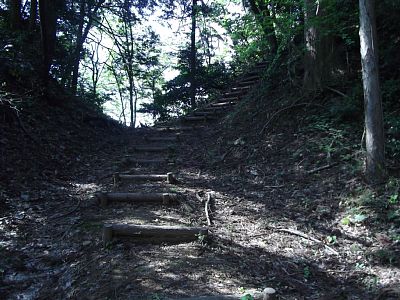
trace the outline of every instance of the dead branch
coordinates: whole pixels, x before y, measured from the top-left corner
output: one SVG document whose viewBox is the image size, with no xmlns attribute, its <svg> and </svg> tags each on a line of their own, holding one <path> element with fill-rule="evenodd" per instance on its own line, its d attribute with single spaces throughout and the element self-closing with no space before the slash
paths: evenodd
<svg viewBox="0 0 400 300">
<path fill-rule="evenodd" d="M 339 255 L 339 253 L 335 250 L 327 245 L 324 244 L 323 241 L 321 241 L 300 231 L 292 229 L 278 228 L 273 228 L 276 230 L 287 233 L 299 236 L 306 239 L 310 240 L 319 244 L 321 244 L 325 246 L 325 248 L 329 250 L 336 255 Z"/>
<path fill-rule="evenodd" d="M 262 129 L 259 133 L 260 135 L 264 133 L 264 132 L 268 127 L 273 120 L 281 113 L 291 109 L 303 106 L 314 106 L 323 107 L 322 105 L 308 102 L 307 103 L 303 103 L 293 104 L 289 106 L 283 108 L 275 112 L 265 124 Z"/>
<path fill-rule="evenodd" d="M 308 175 L 319 172 L 320 171 L 328 169 L 333 167 L 339 164 L 337 161 L 336 163 L 334 163 L 320 167 L 314 169 L 306 172 Z"/>
<path fill-rule="evenodd" d="M 208 226 L 211 226 L 212 224 L 209 213 L 210 206 L 209 206 L 210 204 L 211 198 L 212 200 L 211 193 L 208 193 L 207 195 L 207 199 L 205 203 L 205 215 L 206 213 L 207 222 Z"/>
<path fill-rule="evenodd" d="M 76 204 L 75 208 L 70 211 L 63 214 L 56 215 L 50 218 L 50 220 L 56 220 L 62 218 L 63 218 L 70 215 L 74 213 L 80 208 L 81 202 L 81 198 L 79 198 L 78 201 L 77 206 Z"/>
<path fill-rule="evenodd" d="M 342 92 L 333 88 L 326 86 L 325 88 L 331 91 L 336 93 L 341 96 L 345 98 L 349 98 L 349 96 L 348 96 Z"/>
<path fill-rule="evenodd" d="M 268 229 L 283 232 L 302 237 L 302 238 L 307 239 L 321 245 L 325 245 L 323 246 L 337 256 L 338 255 L 340 254 L 335 250 L 327 245 L 322 241 L 315 238 L 300 231 L 294 229 L 278 228 L 272 226 L 268 226 Z M 260 234 L 252 235 L 251 234 L 251 238 L 258 237 L 263 237 L 268 234 L 266 233 L 258 233 Z"/>
</svg>

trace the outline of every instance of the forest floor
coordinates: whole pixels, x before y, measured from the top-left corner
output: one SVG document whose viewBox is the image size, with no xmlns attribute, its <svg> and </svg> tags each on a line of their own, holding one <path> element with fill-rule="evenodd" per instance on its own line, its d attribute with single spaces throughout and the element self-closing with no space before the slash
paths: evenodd
<svg viewBox="0 0 400 300">
<path fill-rule="evenodd" d="M 160 136 L 174 136 L 174 132 L 161 132 L 150 129 L 124 130 L 110 122 L 82 118 L 79 112 L 65 113 L 65 109 L 42 108 L 31 115 L 24 115 L 22 119 L 27 135 L 16 122 L 0 122 L 0 207 L 0 294 L 7 299 L 177 299 L 190 296 L 256 293 L 266 287 L 275 288 L 279 299 L 398 299 L 400 282 L 400 209 L 397 197 L 399 183 L 397 177 L 391 177 L 386 186 L 371 188 L 363 182 L 359 142 L 362 132 L 324 126 L 320 121 L 275 122 L 262 134 L 239 123 L 223 126 L 216 123 L 183 134 L 181 139 L 168 154 L 138 154 L 133 152 L 134 146 L 146 144 L 145 135 Z M 210 237 L 189 243 L 159 244 L 135 243 L 133 239 L 117 240 L 103 247 L 102 228 L 104 223 L 207 226 L 204 204 L 209 192 L 211 196 L 211 216 Z M 93 195 L 100 191 L 143 192 L 178 192 L 184 199 L 174 206 L 116 203 L 101 209 Z M 179 184 L 155 183 L 113 185 L 112 178 L 114 172 L 127 172 L 138 174 L 174 172 L 179 180 Z M 134 164 L 126 157 L 160 159 L 166 155 L 177 163 L 142 167 Z"/>
</svg>

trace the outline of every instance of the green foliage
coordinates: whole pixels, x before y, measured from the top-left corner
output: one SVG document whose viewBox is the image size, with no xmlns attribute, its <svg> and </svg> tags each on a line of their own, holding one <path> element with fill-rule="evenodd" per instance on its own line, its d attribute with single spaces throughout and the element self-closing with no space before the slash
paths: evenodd
<svg viewBox="0 0 400 300">
<path fill-rule="evenodd" d="M 309 266 L 305 266 L 303 269 L 303 276 L 305 280 L 306 278 L 306 280 L 310 278 L 311 276 L 311 271 Z"/>
<path fill-rule="evenodd" d="M 398 194 L 393 194 L 392 196 L 391 194 L 388 200 L 388 203 L 392 205 L 395 204 L 399 203 L 398 202 Z"/>
<path fill-rule="evenodd" d="M 397 114 L 391 114 L 386 116 L 385 121 L 387 128 L 387 139 L 386 150 L 389 157 L 395 158 L 399 158 L 400 154 L 400 120 Z"/>
<path fill-rule="evenodd" d="M 332 119 L 338 122 L 342 122 L 351 123 L 356 122 L 360 125 L 362 123 L 363 113 L 363 93 L 361 84 L 358 84 L 351 90 L 351 94 L 346 97 L 335 98 L 329 105 L 329 114 Z"/>
<path fill-rule="evenodd" d="M 156 91 L 154 95 L 154 102 L 142 105 L 141 112 L 151 113 L 156 120 L 161 121 L 165 121 L 173 117 L 186 113 L 191 109 L 190 100 L 190 80 L 189 53 L 189 49 L 183 49 L 180 54 L 177 69 L 181 73 L 173 79 L 163 84 L 162 88 Z M 197 104 L 200 105 L 215 93 L 223 89 L 225 83 L 229 77 L 228 71 L 223 63 L 218 61 L 211 64 L 205 64 L 203 55 L 198 55 L 197 60 L 196 80 L 197 86 Z"/>
<path fill-rule="evenodd" d="M 328 243 L 329 244 L 333 245 L 337 243 L 337 238 L 334 234 L 333 236 L 328 236 L 327 235 L 326 240 Z"/>
<path fill-rule="evenodd" d="M 242 300 L 254 300 L 254 298 L 251 294 L 247 294 L 243 296 L 239 299 Z"/>
<path fill-rule="evenodd" d="M 387 265 L 391 266 L 393 265 L 397 265 L 400 261 L 396 252 L 390 249 L 379 249 L 369 254 L 368 257 L 371 260 L 375 261 L 375 263 L 378 263 L 382 265 Z"/>
</svg>

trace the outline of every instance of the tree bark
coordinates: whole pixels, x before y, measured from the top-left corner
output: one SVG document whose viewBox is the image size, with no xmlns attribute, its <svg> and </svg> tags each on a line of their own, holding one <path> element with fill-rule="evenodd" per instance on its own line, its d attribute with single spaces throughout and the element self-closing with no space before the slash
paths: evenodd
<svg viewBox="0 0 400 300">
<path fill-rule="evenodd" d="M 41 74 L 44 84 L 46 94 L 48 90 L 49 73 L 55 49 L 56 38 L 57 16 L 57 5 L 56 1 L 44 0 L 40 0 L 39 3 L 40 23 L 41 29 L 42 51 L 42 56 L 43 64 Z"/>
<path fill-rule="evenodd" d="M 271 54 L 276 54 L 278 46 L 278 44 L 275 32 L 273 19 L 270 11 L 267 4 L 262 1 L 261 2 L 254 0 L 249 0 L 250 7 L 252 11 L 263 30 L 266 38 L 269 44 Z"/>
<path fill-rule="evenodd" d="M 20 0 L 8 0 L 9 11 L 10 19 L 10 27 L 12 30 L 16 30 L 21 29 L 22 25 L 22 19 L 21 15 L 22 1 Z"/>
<path fill-rule="evenodd" d="M 29 25 L 29 28 L 31 31 L 35 30 L 37 22 L 38 10 L 38 0 L 31 0 L 30 7 Z"/>
<path fill-rule="evenodd" d="M 192 109 L 196 109 L 196 90 L 197 86 L 196 81 L 196 26 L 197 4 L 197 0 L 192 0 L 192 11 L 191 16 L 192 20 L 191 27 L 191 37 L 190 58 L 190 102 Z"/>
<path fill-rule="evenodd" d="M 360 38 L 360 47 L 363 79 L 364 97 L 365 128 L 366 132 L 366 149 L 367 153 L 366 160 L 366 177 L 369 182 L 374 183 L 381 183 L 386 179 L 386 174 L 384 152 L 384 141 L 383 118 L 382 102 L 381 97 L 379 79 L 378 52 L 378 47 L 375 16 L 374 0 L 359 0 L 360 18 L 360 28 L 359 32 Z"/>
<path fill-rule="evenodd" d="M 320 65 L 318 57 L 318 31 L 315 25 L 311 20 L 319 14 L 319 1 L 317 5 L 314 0 L 304 0 L 304 37 L 305 45 L 304 68 L 304 74 L 303 85 L 306 90 L 314 90 L 318 89 L 321 85 L 321 80 Z"/>
<path fill-rule="evenodd" d="M 72 93 L 75 94 L 77 93 L 78 80 L 79 76 L 79 67 L 83 45 L 86 40 L 93 23 L 93 18 L 97 13 L 100 8 L 105 1 L 106 0 L 99 0 L 92 10 L 92 6 L 86 4 L 86 0 L 81 0 L 80 7 L 80 21 L 78 27 L 75 49 L 73 60 L 72 72 L 71 87 Z M 85 28 L 85 18 L 88 14 L 88 22 Z"/>
</svg>

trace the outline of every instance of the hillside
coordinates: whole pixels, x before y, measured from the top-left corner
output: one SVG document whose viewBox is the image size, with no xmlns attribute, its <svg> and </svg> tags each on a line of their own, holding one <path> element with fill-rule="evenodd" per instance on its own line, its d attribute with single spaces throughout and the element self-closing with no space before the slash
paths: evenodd
<svg viewBox="0 0 400 300">
<path fill-rule="evenodd" d="M 262 93 L 263 80 L 259 79 L 221 111 L 219 107 L 231 98 L 236 86 L 243 86 L 250 74 L 238 81 L 215 104 L 213 118 L 197 119 L 184 119 L 159 127 L 128 130 L 114 124 L 82 106 L 80 110 L 56 109 L 38 105 L 20 111 L 20 121 L 2 122 L 2 233 L 2 293 L 10 299 L 69 298 L 177 299 L 198 295 L 221 295 L 213 299 L 249 293 L 256 297 L 266 287 L 274 288 L 280 299 L 327 299 L 338 298 L 365 299 L 394 299 L 398 297 L 399 272 L 399 204 L 395 196 L 398 190 L 398 180 L 394 177 L 384 186 L 374 190 L 363 182 L 359 139 L 363 132 L 359 126 L 330 118 L 322 104 L 327 101 L 340 101 L 334 93 L 319 94 L 307 99 L 287 89 L 275 90 L 269 94 L 268 101 L 253 95 Z M 208 227 L 208 236 L 194 236 L 189 244 L 181 234 L 168 238 L 168 233 L 147 237 L 134 234 L 130 237 L 117 236 L 104 244 L 103 224 L 156 225 L 161 230 L 167 226 Z M 179 182 L 121 182 L 113 185 L 113 176 L 163 174 L 172 172 Z M 141 194 L 136 200 L 124 199 L 122 204 L 111 196 L 118 192 Z M 174 203 L 157 200 L 146 200 L 146 194 L 155 197 L 156 193 L 168 193 Z M 110 197 L 108 205 L 99 206 L 99 191 Z M 268 107 L 262 115 L 259 105 Z"/>
<path fill-rule="evenodd" d="M 400 299 L 400 81 L 398 48 L 400 44 L 398 25 L 400 7 L 395 0 L 372 1 L 304 0 L 185 1 L 79 0 L 35 1 L 9 0 L 0 2 L 0 299 L 9 299 L 265 300 L 288 299 Z M 143 113 L 151 122 L 152 126 L 144 124 Z"/>
</svg>

